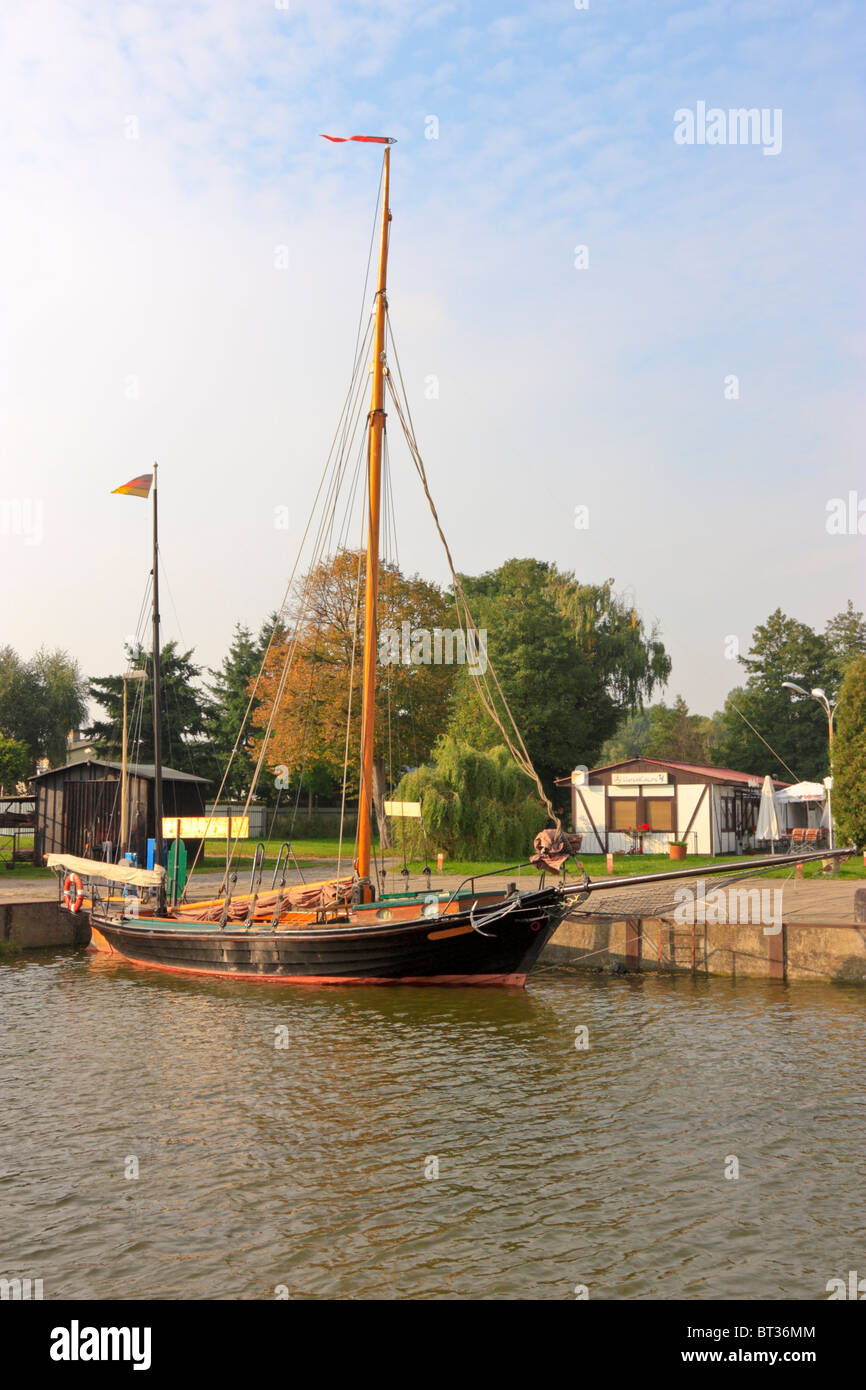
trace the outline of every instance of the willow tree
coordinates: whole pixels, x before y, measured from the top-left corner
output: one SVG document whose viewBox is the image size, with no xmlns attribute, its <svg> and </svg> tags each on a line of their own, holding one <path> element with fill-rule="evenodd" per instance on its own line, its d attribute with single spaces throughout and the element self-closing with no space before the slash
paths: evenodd
<svg viewBox="0 0 866 1390">
<path fill-rule="evenodd" d="M 314 566 L 297 586 L 284 619 L 285 632 L 271 648 L 258 691 L 260 702 L 253 721 L 260 732 L 271 725 L 266 761 L 269 769 L 285 769 L 283 776 L 295 786 L 330 780 L 342 784 L 345 763 L 347 795 L 358 795 L 365 579 L 362 553 L 342 549 Z M 389 843 L 383 805 L 387 790 L 409 767 L 426 761 L 449 719 L 455 667 L 435 660 L 430 642 L 422 642 L 419 635 L 454 625 L 447 597 L 434 583 L 405 575 L 396 564 L 384 562 L 380 567 L 378 606 L 379 655 L 373 793 L 383 844 Z"/>
<path fill-rule="evenodd" d="M 544 826 L 548 816 L 526 775 L 516 767 L 507 749 L 502 744 L 482 752 L 450 736 L 438 742 L 431 763 L 413 770 L 403 777 L 395 794 L 397 800 L 421 803 L 422 819 L 400 818 L 396 833 L 397 848 L 405 852 L 407 858 L 431 857 L 440 850 L 453 859 L 522 859 L 528 857 L 535 834 Z"/>
</svg>

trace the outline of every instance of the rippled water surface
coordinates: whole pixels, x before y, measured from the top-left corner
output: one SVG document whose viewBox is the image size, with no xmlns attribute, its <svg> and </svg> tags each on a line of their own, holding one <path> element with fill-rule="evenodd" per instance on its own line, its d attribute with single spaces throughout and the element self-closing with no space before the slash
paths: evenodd
<svg viewBox="0 0 866 1390">
<path fill-rule="evenodd" d="M 866 1204 L 864 1057 L 866 990 L 856 987 L 583 975 L 561 967 L 535 971 L 526 991 L 396 988 L 326 990 L 194 980 L 152 974 L 79 952 L 28 955 L 0 964 L 3 1132 L 0 1192 L 0 1274 L 42 1277 L 45 1298 L 272 1298 L 280 1284 L 294 1297 L 572 1297 L 582 1283 L 593 1298 L 826 1298 L 826 1280 L 863 1265 Z M 589 1028 L 589 1050 L 574 1047 L 579 1025 Z M 729 1155 L 739 1159 L 739 1180 L 724 1177 Z M 138 1158 L 139 1179 L 124 1177 L 129 1158 Z"/>
</svg>

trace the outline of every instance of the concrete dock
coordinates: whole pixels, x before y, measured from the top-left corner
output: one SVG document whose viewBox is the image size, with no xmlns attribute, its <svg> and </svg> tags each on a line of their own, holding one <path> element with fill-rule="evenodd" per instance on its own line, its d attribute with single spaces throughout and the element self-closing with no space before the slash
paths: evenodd
<svg viewBox="0 0 866 1390">
<path fill-rule="evenodd" d="M 675 914 L 632 916 L 575 912 L 563 921 L 540 958 L 549 964 L 561 961 L 596 971 L 667 971 L 734 976 L 745 975 L 782 980 L 834 980 L 866 984 L 866 886 L 855 880 L 774 880 L 756 877 L 736 885 L 747 903 L 749 891 L 778 890 L 778 918 L 768 924 L 748 914 L 720 923 L 698 917 L 694 923 L 678 921 Z M 87 945 L 90 927 L 85 912 L 73 915 L 59 907 L 56 890 L 43 878 L 0 883 L 0 939 L 15 949 Z M 206 874 L 196 880 L 196 896 L 217 893 L 221 875 Z M 436 879 L 435 888 L 450 892 L 464 880 L 448 875 Z M 505 889 L 508 879 L 489 877 L 477 885 Z M 328 866 L 317 864 L 304 878 L 327 876 Z M 523 874 L 518 886 L 526 889 L 538 880 Z M 394 873 L 392 890 L 402 886 Z M 422 887 L 413 876 L 410 887 Z"/>
<path fill-rule="evenodd" d="M 16 895 L 12 900 L 5 893 L 0 898 L 0 941 L 8 948 L 28 949 L 86 945 L 90 938 L 89 922 L 85 913 L 71 914 L 59 906 L 56 895 L 49 899 Z"/>
<path fill-rule="evenodd" d="M 716 923 L 710 913 L 695 912 L 695 922 L 677 920 L 676 914 L 634 917 L 573 914 L 560 925 L 542 959 L 569 962 L 593 970 L 666 971 L 734 976 L 745 975 L 782 980 L 831 980 L 866 984 L 866 888 L 854 880 L 753 880 L 742 881 L 737 887 L 745 895 L 751 890 L 780 890 L 777 920 L 762 920 L 759 912 Z"/>
</svg>

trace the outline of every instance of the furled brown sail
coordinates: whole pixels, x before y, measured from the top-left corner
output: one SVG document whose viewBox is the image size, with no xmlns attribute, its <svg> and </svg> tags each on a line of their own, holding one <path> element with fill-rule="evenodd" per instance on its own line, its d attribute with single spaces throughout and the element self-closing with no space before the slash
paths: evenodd
<svg viewBox="0 0 866 1390">
<path fill-rule="evenodd" d="M 535 853 L 530 857 L 530 862 L 537 867 L 559 872 L 569 858 L 579 853 L 582 839 L 581 834 L 571 834 L 561 830 L 548 828 L 541 831 L 533 841 Z"/>
</svg>

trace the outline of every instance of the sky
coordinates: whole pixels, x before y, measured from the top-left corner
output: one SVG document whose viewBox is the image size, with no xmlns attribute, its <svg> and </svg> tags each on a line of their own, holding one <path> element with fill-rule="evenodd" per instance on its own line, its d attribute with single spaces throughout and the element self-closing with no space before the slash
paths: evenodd
<svg viewBox="0 0 866 1390">
<path fill-rule="evenodd" d="M 866 489 L 862 454 L 865 14 L 861 4 L 773 0 L 587 0 L 542 0 L 517 6 L 402 0 L 211 0 L 207 3 L 33 3 L 4 7 L 0 21 L 0 546 L 4 578 L 0 639 L 28 657 L 41 645 L 67 648 L 91 677 L 123 669 L 123 643 L 135 629 L 150 561 L 150 508 L 110 490 L 159 461 L 164 627 L 206 667 L 221 663 L 237 620 L 257 629 L 283 596 L 348 384 L 381 167 L 377 146 L 328 144 L 319 132 L 394 136 L 389 304 L 419 444 L 457 569 L 477 574 L 517 555 L 550 560 L 587 582 L 607 580 L 662 637 L 674 661 L 666 698 L 682 693 L 694 711 L 710 714 L 745 674 L 731 655 L 776 607 L 818 629 L 850 599 L 865 607 Z M 402 568 L 445 584 L 448 568 L 406 454 L 394 437 L 391 462 Z M 739 143 L 728 111 L 763 111 L 764 131 Z"/>
</svg>

